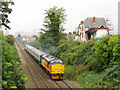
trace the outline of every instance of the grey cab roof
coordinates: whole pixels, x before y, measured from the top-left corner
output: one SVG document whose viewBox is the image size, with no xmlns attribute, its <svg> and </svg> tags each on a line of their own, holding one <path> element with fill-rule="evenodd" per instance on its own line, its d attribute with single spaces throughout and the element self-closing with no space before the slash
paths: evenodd
<svg viewBox="0 0 120 90">
<path fill-rule="evenodd" d="M 93 17 L 89 17 L 84 21 L 84 25 L 87 29 L 88 27 L 88 31 L 90 28 L 102 28 L 100 27 L 108 28 L 107 24 L 106 23 L 104 18 L 99 18 L 95 17 L 95 22 L 93 22 Z"/>
<path fill-rule="evenodd" d="M 57 59 L 57 58 L 53 56 L 48 54 L 44 54 L 43 56 L 47 61 L 51 61 L 55 59 Z"/>
</svg>

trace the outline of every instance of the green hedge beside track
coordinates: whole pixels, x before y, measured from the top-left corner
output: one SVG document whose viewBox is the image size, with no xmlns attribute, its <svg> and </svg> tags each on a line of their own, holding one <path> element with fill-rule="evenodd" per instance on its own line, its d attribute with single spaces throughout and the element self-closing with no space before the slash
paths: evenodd
<svg viewBox="0 0 120 90">
<path fill-rule="evenodd" d="M 18 52 L 14 44 L 12 45 L 7 42 L 6 43 L 6 38 L 2 36 L 2 88 L 15 88 L 19 89 L 20 88 L 25 88 L 25 80 L 26 78 L 24 73 L 21 67 L 21 62 L 19 57 Z M 0 33 L 3 33 L 2 30 Z"/>
</svg>

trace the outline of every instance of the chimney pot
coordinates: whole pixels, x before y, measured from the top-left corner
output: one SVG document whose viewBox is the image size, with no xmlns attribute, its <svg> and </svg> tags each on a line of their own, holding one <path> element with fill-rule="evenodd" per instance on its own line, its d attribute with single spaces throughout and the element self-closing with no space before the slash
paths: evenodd
<svg viewBox="0 0 120 90">
<path fill-rule="evenodd" d="M 81 21 L 81 24 L 83 24 L 83 21 Z"/>
<path fill-rule="evenodd" d="M 93 17 L 93 22 L 95 22 L 95 17 Z"/>
<path fill-rule="evenodd" d="M 70 35 L 73 33 L 69 32 L 69 36 Z"/>
<path fill-rule="evenodd" d="M 73 35 L 76 35 L 76 31 L 75 32 L 74 30 Z"/>
</svg>

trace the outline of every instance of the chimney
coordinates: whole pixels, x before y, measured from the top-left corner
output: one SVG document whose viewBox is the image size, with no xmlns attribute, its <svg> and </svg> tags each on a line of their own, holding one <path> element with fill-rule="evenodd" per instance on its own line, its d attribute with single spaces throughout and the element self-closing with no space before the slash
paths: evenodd
<svg viewBox="0 0 120 90">
<path fill-rule="evenodd" d="M 83 24 L 83 21 L 81 21 L 81 24 Z"/>
<path fill-rule="evenodd" d="M 72 35 L 71 31 L 70 33 L 69 31 L 69 35 Z"/>
<path fill-rule="evenodd" d="M 73 35 L 76 35 L 76 31 L 73 31 Z"/>
<path fill-rule="evenodd" d="M 95 17 L 93 17 L 93 21 L 95 24 Z"/>
</svg>

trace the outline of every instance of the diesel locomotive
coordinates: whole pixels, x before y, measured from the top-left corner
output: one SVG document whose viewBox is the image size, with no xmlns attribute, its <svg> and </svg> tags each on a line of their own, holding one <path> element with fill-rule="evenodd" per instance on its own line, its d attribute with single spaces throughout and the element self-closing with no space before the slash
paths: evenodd
<svg viewBox="0 0 120 90">
<path fill-rule="evenodd" d="M 35 48 L 34 47 L 27 44 L 25 46 L 25 50 L 39 62 L 42 67 L 46 70 L 52 79 L 63 79 L 64 77 L 64 66 L 62 60 L 58 59 L 58 58 L 46 53 L 39 50 Z"/>
</svg>

